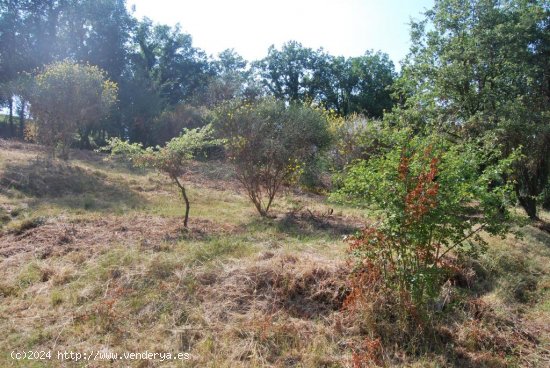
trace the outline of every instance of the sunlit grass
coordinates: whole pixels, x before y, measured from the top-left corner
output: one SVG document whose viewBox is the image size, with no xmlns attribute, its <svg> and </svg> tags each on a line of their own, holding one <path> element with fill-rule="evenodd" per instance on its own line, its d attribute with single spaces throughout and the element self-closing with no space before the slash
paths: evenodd
<svg viewBox="0 0 550 368">
<path fill-rule="evenodd" d="M 104 234 L 119 230 L 122 235 L 114 241 L 108 237 L 82 244 L 80 238 L 90 235 L 82 229 L 65 242 L 37 236 L 34 247 L 5 257 L 0 268 L 0 343 L 0 366 L 32 367 L 32 362 L 13 362 L 3 352 L 7 349 L 89 350 L 106 347 L 118 351 L 191 351 L 195 359 L 184 366 L 241 367 L 275 366 L 342 367 L 351 362 L 350 340 L 365 336 L 359 325 L 345 330 L 339 308 L 308 317 L 291 314 L 289 307 L 306 304 L 314 311 L 319 298 L 331 298 L 338 289 L 331 282 L 345 282 L 340 273 L 345 264 L 347 244 L 342 238 L 357 231 L 369 219 L 367 210 L 337 205 L 320 196 L 287 190 L 278 197 L 271 217 L 263 218 L 258 215 L 246 196 L 229 177 L 223 177 L 227 184 L 208 185 L 208 175 L 218 178 L 222 169 L 218 166 L 208 167 L 185 182 L 191 203 L 189 230 L 183 230 L 183 200 L 168 178 L 153 172 L 136 170 L 92 153 L 86 153 L 67 164 L 75 167 L 65 174 L 83 189 L 78 193 L 36 195 L 22 187 L 6 188 L 0 193 L 1 215 L 7 217 L 2 229 L 16 244 L 49 226 L 60 225 L 80 229 L 91 223 L 106 224 L 91 229 Z M 523 239 L 508 236 L 504 239 L 487 237 L 488 251 L 475 266 L 478 271 L 475 288 L 461 289 L 462 297 L 480 297 L 500 319 L 519 316 L 526 322 L 540 327 L 550 324 L 550 235 L 528 225 L 522 229 Z M 0 149 L 0 178 L 8 165 L 25 166 L 39 153 L 15 149 Z M 454 326 L 461 326 L 465 345 L 477 349 L 476 326 L 460 319 L 466 313 L 457 310 Z M 410 358 L 409 367 L 445 367 L 445 354 Z M 487 360 L 518 365 L 515 354 L 494 358 L 491 352 L 484 352 Z M 160 225 L 162 231 L 148 235 L 147 229 Z M 548 344 L 548 335 L 540 334 L 541 344 Z M 64 366 L 54 361 L 37 366 Z M 126 229 L 135 221 L 143 221 L 134 229 Z M 534 352 L 529 359 L 533 361 L 544 352 Z M 77 363 L 63 363 L 67 366 L 82 366 Z M 45 243 L 52 251 L 44 252 Z"/>
</svg>

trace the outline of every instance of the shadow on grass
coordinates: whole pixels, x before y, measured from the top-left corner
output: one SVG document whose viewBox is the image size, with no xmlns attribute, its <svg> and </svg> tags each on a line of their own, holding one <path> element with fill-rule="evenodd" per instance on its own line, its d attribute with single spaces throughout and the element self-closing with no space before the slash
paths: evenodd
<svg viewBox="0 0 550 368">
<path fill-rule="evenodd" d="M 494 292 L 508 304 L 526 307 L 535 303 L 544 297 L 545 286 L 545 263 L 544 259 L 550 256 L 550 236 L 545 232 L 538 229 L 534 226 L 522 227 L 523 239 L 511 238 L 506 240 L 492 239 L 486 254 L 481 255 L 478 259 L 464 259 L 460 265 L 460 272 L 456 272 L 452 278 L 453 284 L 469 290 L 475 296 L 482 296 Z"/>
<path fill-rule="evenodd" d="M 341 240 L 342 236 L 356 233 L 363 225 L 363 223 L 350 219 L 326 213 L 320 213 L 313 211 L 305 210 L 307 211 L 293 211 L 281 214 L 273 218 L 262 218 L 258 217 L 246 226 L 256 229 L 262 229 L 271 228 L 278 232 L 294 238 L 320 238 L 337 240 Z"/>
<path fill-rule="evenodd" d="M 536 229 L 542 230 L 539 232 L 533 232 L 533 237 L 538 241 L 549 246 L 550 246 L 550 222 L 541 219 L 532 223 L 533 227 L 538 228 Z"/>
<path fill-rule="evenodd" d="M 115 170 L 120 173 L 125 174 L 129 174 L 137 176 L 144 176 L 148 174 L 149 170 L 145 168 L 134 167 L 131 162 L 119 156 L 111 156 L 107 154 L 84 150 L 71 150 L 71 160 L 84 163 L 89 167 L 96 170 Z"/>
<path fill-rule="evenodd" d="M 116 208 L 137 208 L 145 204 L 145 199 L 133 191 L 125 183 L 114 182 L 105 174 L 99 171 L 87 170 L 66 162 L 61 162 L 37 159 L 24 163 L 7 165 L 0 176 L 0 192 L 4 192 L 7 196 L 13 195 L 14 190 L 36 199 L 40 202 L 47 202 L 70 208 L 82 208 L 86 210 L 108 210 Z"/>
</svg>

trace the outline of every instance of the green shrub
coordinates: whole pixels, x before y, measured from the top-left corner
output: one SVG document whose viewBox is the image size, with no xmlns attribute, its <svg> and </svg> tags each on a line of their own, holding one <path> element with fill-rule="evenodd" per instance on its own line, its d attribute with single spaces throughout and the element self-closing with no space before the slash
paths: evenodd
<svg viewBox="0 0 550 368">
<path fill-rule="evenodd" d="M 26 92 L 27 97 L 30 103 L 31 113 L 36 123 L 38 141 L 50 147 L 52 155 L 57 154 L 62 158 L 68 158 L 68 147 L 74 139 L 79 129 L 83 129 L 88 124 L 94 123 L 107 113 L 116 100 L 118 86 L 113 82 L 108 80 L 104 71 L 95 66 L 77 64 L 69 61 L 63 61 L 54 63 L 45 67 L 44 71 L 35 77 L 32 84 Z"/>
<path fill-rule="evenodd" d="M 206 118 L 207 109 L 199 108 L 185 104 L 178 104 L 173 109 L 165 111 L 154 120 L 152 126 L 152 141 L 156 144 L 163 145 L 171 139 L 179 135 L 183 129 L 193 129 L 200 128 L 207 125 Z"/>
<path fill-rule="evenodd" d="M 549 181 L 546 186 L 540 197 L 541 197 L 540 200 L 542 204 L 542 206 L 545 210 L 549 210 L 550 212 L 550 181 Z"/>
<path fill-rule="evenodd" d="M 334 170 L 338 172 L 350 164 L 357 160 L 366 160 L 393 146 L 391 130 L 383 121 L 370 119 L 360 115 L 353 114 L 344 118 L 330 114 L 330 129 L 334 139 L 333 148 L 331 152 L 331 163 Z"/>
<path fill-rule="evenodd" d="M 296 104 L 287 105 L 283 102 L 272 100 L 265 100 L 255 104 L 236 105 L 232 104 L 224 105 L 217 113 L 215 126 L 220 134 L 227 139 L 227 150 L 229 157 L 235 164 L 237 177 L 246 190 L 249 197 L 260 214 L 266 217 L 275 196 L 283 184 L 291 182 L 299 177 L 307 163 L 313 162 L 318 155 L 329 146 L 331 140 L 326 117 L 322 111 Z"/>
<path fill-rule="evenodd" d="M 480 234 L 483 230 L 494 235 L 505 235 L 509 230 L 513 218 L 505 206 L 513 193 L 511 184 L 504 179 L 509 172 L 515 157 L 500 161 L 494 160 L 500 154 L 496 148 L 480 149 L 478 144 L 453 145 L 437 135 L 425 138 L 412 135 L 407 129 L 394 134 L 395 147 L 366 161 L 359 161 L 348 168 L 340 190 L 332 196 L 336 199 L 370 207 L 378 216 L 379 222 L 366 228 L 361 234 L 351 239 L 350 252 L 355 261 L 356 273 L 379 277 L 385 287 L 396 290 L 402 302 L 412 302 L 418 306 L 424 305 L 439 293 L 439 287 L 444 278 L 448 255 L 475 256 L 484 250 L 485 243 Z"/>
</svg>

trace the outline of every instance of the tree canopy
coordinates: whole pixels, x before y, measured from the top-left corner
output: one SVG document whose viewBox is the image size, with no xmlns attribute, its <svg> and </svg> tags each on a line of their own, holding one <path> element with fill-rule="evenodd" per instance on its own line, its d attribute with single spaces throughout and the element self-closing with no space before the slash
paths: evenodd
<svg viewBox="0 0 550 368">
<path fill-rule="evenodd" d="M 31 104 L 31 111 L 38 127 L 38 137 L 39 141 L 51 147 L 54 153 L 58 150 L 61 157 L 66 158 L 68 154 L 67 149 L 78 131 L 90 124 L 102 118 L 116 101 L 117 85 L 106 78 L 105 72 L 95 66 L 75 64 L 67 61 L 57 62 L 47 66 L 44 71 L 35 77 L 26 94 Z"/>
<path fill-rule="evenodd" d="M 433 9 L 427 12 L 424 19 L 412 25 L 412 48 L 398 84 L 399 94 L 407 99 L 402 108 L 406 111 L 407 119 L 419 127 L 437 128 L 465 139 L 473 137 L 494 137 L 505 155 L 520 147 L 524 155 L 514 173 L 518 198 L 530 217 L 536 218 L 536 197 L 544 190 L 550 171 L 550 7 L 542 1 L 509 0 L 505 1 L 485 0 L 456 1 L 452 0 L 437 0 Z"/>
</svg>

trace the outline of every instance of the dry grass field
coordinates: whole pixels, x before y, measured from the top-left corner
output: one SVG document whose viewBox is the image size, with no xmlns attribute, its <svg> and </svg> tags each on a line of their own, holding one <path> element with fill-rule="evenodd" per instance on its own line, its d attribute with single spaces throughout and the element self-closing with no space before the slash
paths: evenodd
<svg viewBox="0 0 550 368">
<path fill-rule="evenodd" d="M 359 353 L 369 357 L 369 366 L 438 367 L 548 367 L 550 363 L 550 233 L 530 225 L 522 228 L 523 237 L 489 238 L 490 249 L 479 261 L 463 265 L 447 288 L 447 307 L 420 340 L 402 334 L 390 321 L 382 321 L 366 309 L 353 312 L 342 308 L 348 291 L 345 235 L 354 234 L 368 219 L 366 212 L 333 204 L 322 196 L 288 190 L 277 199 L 272 218 L 260 218 L 234 179 L 231 168 L 220 162 L 195 162 L 185 180 L 189 188 L 191 207 L 189 231 L 183 231 L 181 200 L 167 178 L 148 171 L 133 169 L 98 153 L 74 151 L 70 162 L 47 161 L 40 146 L 0 140 L 0 367 L 353 367 Z M 189 352 L 189 360 L 98 360 L 64 361 L 14 360 L 10 356 L 11 351 L 136 352 Z"/>
</svg>

